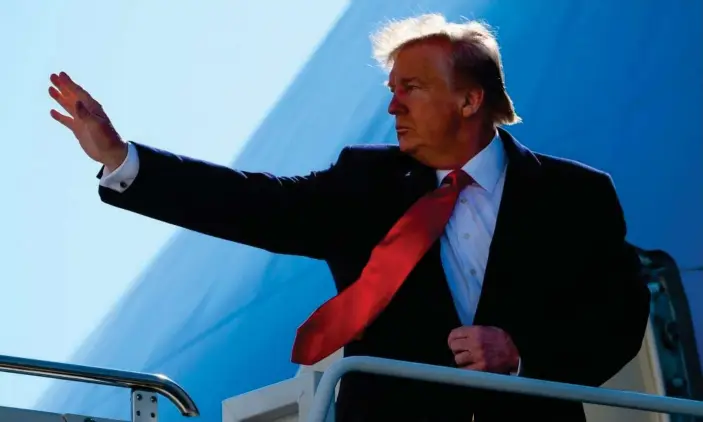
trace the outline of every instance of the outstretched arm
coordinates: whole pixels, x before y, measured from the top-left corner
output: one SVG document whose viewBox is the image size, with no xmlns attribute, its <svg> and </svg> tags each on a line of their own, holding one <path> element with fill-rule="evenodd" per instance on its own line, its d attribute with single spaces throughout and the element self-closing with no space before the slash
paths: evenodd
<svg viewBox="0 0 703 422">
<path fill-rule="evenodd" d="M 348 212 L 344 205 L 348 200 L 341 191 L 340 163 L 327 170 L 309 174 L 304 177 L 278 177 L 268 174 L 243 172 L 135 144 L 131 148 L 123 141 L 100 104 L 64 72 L 51 75 L 50 95 L 68 114 L 51 109 L 51 116 L 72 131 L 87 156 L 104 165 L 104 171 L 111 173 L 133 173 L 124 180 L 103 180 L 100 189 L 101 197 L 106 203 L 182 227 L 210 235 L 281 253 L 323 258 L 333 251 L 339 243 L 339 231 Z M 139 163 L 136 167 L 124 168 L 125 159 L 132 164 Z"/>
<path fill-rule="evenodd" d="M 128 160 L 136 160 L 127 163 L 133 171 L 137 167 L 136 173 L 115 179 L 123 169 L 119 168 L 107 177 L 109 184 L 101 182 L 100 197 L 106 203 L 194 231 L 268 250 L 273 252 L 322 258 L 339 244 L 337 229 L 343 216 L 345 199 L 338 188 L 340 163 L 328 169 L 301 177 L 276 177 L 270 174 L 237 171 L 226 167 L 177 155 L 138 144 L 131 144 Z"/>
</svg>

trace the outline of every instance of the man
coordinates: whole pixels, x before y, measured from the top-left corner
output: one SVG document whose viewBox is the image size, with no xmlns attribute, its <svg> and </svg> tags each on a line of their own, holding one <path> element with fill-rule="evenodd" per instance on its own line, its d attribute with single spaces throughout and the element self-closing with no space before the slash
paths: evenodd
<svg viewBox="0 0 703 422">
<path fill-rule="evenodd" d="M 121 140 L 100 105 L 64 73 L 51 76 L 50 94 L 70 115 L 50 114 L 72 131 L 88 156 L 104 165 L 100 178 L 100 196 L 106 203 L 192 230 L 275 252 L 326 260 L 340 293 L 319 309 L 299 329 L 292 356 L 295 362 L 312 364 L 345 345 L 345 355 L 367 355 L 595 386 L 607 381 L 638 353 L 648 318 L 649 293 L 638 277 L 639 263 L 635 252 L 626 244 L 623 214 L 609 175 L 581 164 L 528 151 L 500 126 L 519 122 L 505 87 L 497 42 L 485 26 L 475 22 L 453 24 L 436 15 L 428 15 L 389 24 L 373 37 L 376 57 L 391 70 L 388 85 L 393 94 L 388 111 L 395 117 L 399 146 L 348 146 L 331 168 L 302 177 L 280 178 L 267 174 L 241 172 Z M 537 416 L 540 420 L 585 421 L 582 404 L 490 392 L 363 374 L 351 374 L 343 379 L 337 403 L 338 421 L 470 421 L 508 421 Z"/>
</svg>

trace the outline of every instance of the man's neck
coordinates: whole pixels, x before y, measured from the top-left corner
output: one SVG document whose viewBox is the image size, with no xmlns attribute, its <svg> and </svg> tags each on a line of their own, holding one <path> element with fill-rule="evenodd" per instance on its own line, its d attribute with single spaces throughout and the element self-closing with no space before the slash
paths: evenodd
<svg viewBox="0 0 703 422">
<path fill-rule="evenodd" d="M 496 128 L 492 126 L 477 130 L 475 134 L 469 134 L 461 140 L 458 140 L 456 144 L 457 148 L 446 154 L 447 158 L 441 169 L 450 170 L 460 168 L 463 166 L 488 146 L 497 134 Z"/>
</svg>

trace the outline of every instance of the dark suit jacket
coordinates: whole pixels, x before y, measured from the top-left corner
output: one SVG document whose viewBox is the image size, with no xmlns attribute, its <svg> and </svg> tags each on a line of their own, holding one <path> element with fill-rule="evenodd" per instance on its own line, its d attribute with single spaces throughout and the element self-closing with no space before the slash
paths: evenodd
<svg viewBox="0 0 703 422">
<path fill-rule="evenodd" d="M 503 196 L 474 324 L 500 327 L 511 335 L 522 357 L 523 376 L 596 386 L 608 380 L 639 352 L 649 313 L 649 293 L 639 276 L 639 262 L 634 250 L 625 243 L 625 220 L 609 175 L 578 163 L 531 152 L 500 129 L 509 162 Z M 435 172 L 400 152 L 394 145 L 346 147 L 331 168 L 302 177 L 278 177 L 268 174 L 242 172 L 139 145 L 140 171 L 132 186 L 122 194 L 101 187 L 100 196 L 106 203 L 199 232 L 279 253 L 305 256 L 327 261 L 339 292 L 357 280 L 374 246 L 413 202 L 436 186 Z M 338 421 L 469 421 L 474 411 L 478 422 L 519 420 L 535 417 L 541 420 L 585 421 L 582 404 L 468 389 L 361 374 L 351 374 L 343 379 L 337 404 Z M 359 339 L 347 345 L 345 355 L 368 355 L 448 366 L 455 366 L 447 341 L 449 332 L 460 325 L 441 265 L 438 241 L 412 272 L 391 303 Z"/>
</svg>

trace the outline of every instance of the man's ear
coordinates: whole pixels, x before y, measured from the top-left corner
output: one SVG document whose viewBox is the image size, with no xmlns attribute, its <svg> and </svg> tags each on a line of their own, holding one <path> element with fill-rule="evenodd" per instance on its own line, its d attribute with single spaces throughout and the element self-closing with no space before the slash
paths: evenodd
<svg viewBox="0 0 703 422">
<path fill-rule="evenodd" d="M 477 113 L 483 102 L 484 98 L 484 90 L 479 87 L 474 87 L 466 90 L 463 99 L 463 103 L 461 109 L 462 117 L 467 118 Z"/>
</svg>

